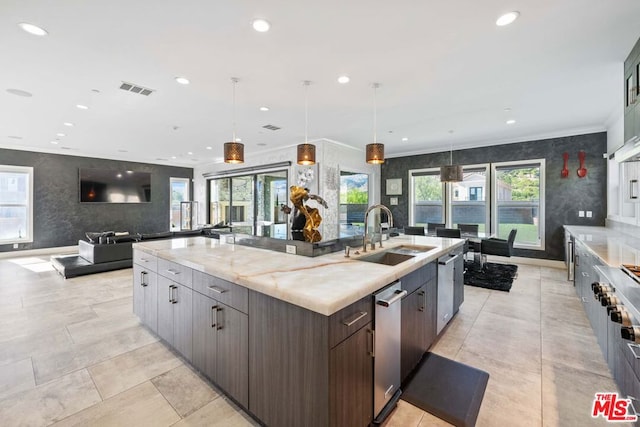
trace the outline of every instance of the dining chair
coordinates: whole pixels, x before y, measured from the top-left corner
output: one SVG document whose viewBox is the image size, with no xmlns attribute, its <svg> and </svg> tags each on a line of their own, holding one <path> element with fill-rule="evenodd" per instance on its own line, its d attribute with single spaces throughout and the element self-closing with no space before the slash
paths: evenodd
<svg viewBox="0 0 640 427">
<path fill-rule="evenodd" d="M 480 250 L 483 258 L 487 255 L 495 255 L 500 256 L 511 257 L 512 255 L 513 247 L 515 239 L 517 233 L 517 229 L 512 229 L 509 234 L 508 239 L 490 238 L 481 240 L 481 246 Z"/>
<path fill-rule="evenodd" d="M 479 225 L 477 224 L 458 224 L 457 228 L 461 230 L 461 233 L 473 236 L 477 236 L 479 231 Z"/>
<path fill-rule="evenodd" d="M 445 228 L 445 224 L 443 223 L 427 223 L 427 232 L 430 233 L 435 233 L 438 228 Z"/>
<path fill-rule="evenodd" d="M 479 230 L 479 224 L 459 224 L 457 226 L 460 230 L 462 235 L 466 237 L 477 237 Z M 467 239 L 465 243 L 464 250 L 464 254 L 467 254 L 469 252 L 480 253 L 480 242 L 476 240 L 474 241 Z"/>
<path fill-rule="evenodd" d="M 436 236 L 438 237 L 459 238 L 461 237 L 461 233 L 460 229 L 442 228 L 436 228 Z"/>
<path fill-rule="evenodd" d="M 404 234 L 407 235 L 425 235 L 425 231 L 424 227 L 412 226 L 405 226 L 404 229 Z"/>
</svg>

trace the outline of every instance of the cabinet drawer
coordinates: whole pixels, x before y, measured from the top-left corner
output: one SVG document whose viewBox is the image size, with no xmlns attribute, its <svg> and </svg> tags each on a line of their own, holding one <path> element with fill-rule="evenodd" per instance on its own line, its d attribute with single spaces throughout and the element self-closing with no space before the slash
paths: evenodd
<svg viewBox="0 0 640 427">
<path fill-rule="evenodd" d="M 640 377 L 640 345 L 634 343 L 624 339 L 620 339 L 620 351 L 625 359 L 627 360 L 634 372 L 636 376 Z"/>
<path fill-rule="evenodd" d="M 244 287 L 214 276 L 198 271 L 193 271 L 193 289 L 198 292 L 214 299 L 244 313 L 248 313 L 248 289 Z"/>
<path fill-rule="evenodd" d="M 157 268 L 158 258 L 145 252 L 140 250 L 134 249 L 133 254 L 133 262 L 151 271 L 157 272 Z"/>
<path fill-rule="evenodd" d="M 432 279 L 436 278 L 437 267 L 435 262 L 432 262 L 412 272 L 401 278 L 401 283 L 402 289 L 407 291 L 408 294 L 410 294 L 427 282 Z"/>
<path fill-rule="evenodd" d="M 192 286 L 192 270 L 188 267 L 181 265 L 177 263 L 160 258 L 158 258 L 158 274 L 165 277 L 170 279 L 175 282 L 179 283 L 189 288 L 193 287 Z"/>
<path fill-rule="evenodd" d="M 373 300 L 373 296 L 367 296 L 360 300 L 330 316 L 329 321 L 329 340 L 330 348 L 334 347 L 348 337 L 359 330 L 363 326 L 372 321 Z"/>
</svg>

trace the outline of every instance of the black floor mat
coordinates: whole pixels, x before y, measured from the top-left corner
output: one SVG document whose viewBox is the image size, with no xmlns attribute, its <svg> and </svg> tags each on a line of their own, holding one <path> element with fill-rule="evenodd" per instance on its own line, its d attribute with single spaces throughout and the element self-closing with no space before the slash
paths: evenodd
<svg viewBox="0 0 640 427">
<path fill-rule="evenodd" d="M 429 352 L 417 368 L 413 376 L 403 390 L 401 399 L 430 413 L 456 426 L 474 426 L 477 418 L 489 377 L 488 373 L 470 366 L 451 360 L 433 353 Z"/>
<path fill-rule="evenodd" d="M 467 285 L 503 291 L 509 291 L 516 276 L 518 267 L 516 265 L 485 262 L 482 268 L 478 263 L 471 261 L 465 261 L 464 285 Z"/>
</svg>

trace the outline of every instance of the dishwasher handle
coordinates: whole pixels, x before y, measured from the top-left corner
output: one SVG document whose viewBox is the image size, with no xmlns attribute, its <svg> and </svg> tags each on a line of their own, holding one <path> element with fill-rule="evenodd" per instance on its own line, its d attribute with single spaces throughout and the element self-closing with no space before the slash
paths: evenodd
<svg viewBox="0 0 640 427">
<path fill-rule="evenodd" d="M 454 255 L 449 258 L 449 259 L 442 261 L 439 260 L 438 263 L 440 265 L 446 265 L 454 261 L 458 258 L 459 255 Z"/>
<path fill-rule="evenodd" d="M 384 307 L 388 307 L 405 297 L 408 293 L 406 290 L 397 290 L 392 297 L 387 300 L 383 299 L 380 299 L 376 301 L 377 304 L 382 306 Z"/>
</svg>

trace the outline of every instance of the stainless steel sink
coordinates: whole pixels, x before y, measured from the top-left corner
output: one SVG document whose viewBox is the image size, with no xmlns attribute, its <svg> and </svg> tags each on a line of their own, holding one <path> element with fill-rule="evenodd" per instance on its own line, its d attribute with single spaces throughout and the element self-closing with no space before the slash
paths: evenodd
<svg viewBox="0 0 640 427">
<path fill-rule="evenodd" d="M 435 246 L 418 245 L 400 245 L 400 246 L 388 249 L 396 253 L 409 254 L 417 254 L 430 251 L 438 247 Z"/>
<path fill-rule="evenodd" d="M 361 257 L 356 260 L 394 266 L 400 263 L 409 260 L 415 256 L 402 253 L 397 253 L 390 249 L 385 251 Z"/>
</svg>

